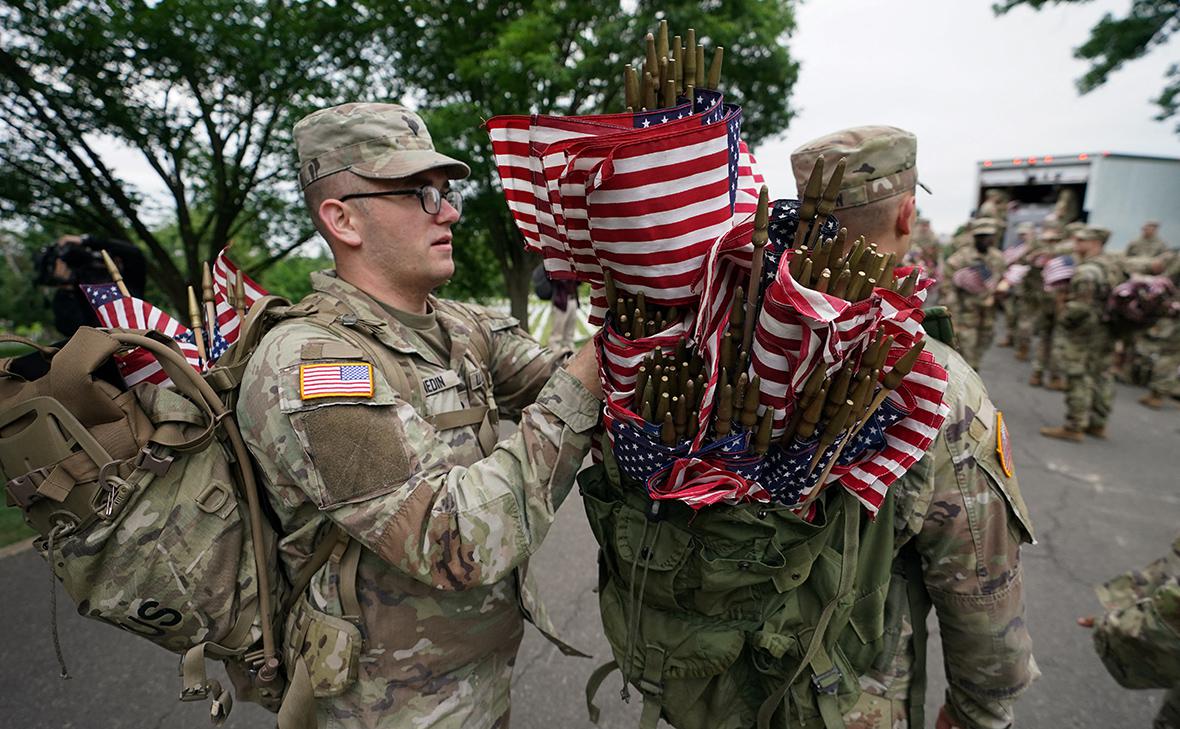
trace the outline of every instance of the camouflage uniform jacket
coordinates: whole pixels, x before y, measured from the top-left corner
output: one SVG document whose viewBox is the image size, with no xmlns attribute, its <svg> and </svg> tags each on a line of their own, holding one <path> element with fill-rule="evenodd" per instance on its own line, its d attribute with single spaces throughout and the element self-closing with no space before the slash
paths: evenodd
<svg viewBox="0 0 1180 729">
<path fill-rule="evenodd" d="M 945 400 L 951 410 L 932 447 L 920 461 L 892 486 L 897 501 L 895 583 L 906 581 L 904 560 L 919 560 L 923 585 L 936 612 L 943 644 L 948 684 L 946 703 L 954 718 L 963 729 L 1003 729 L 1013 723 L 1012 701 L 1039 677 L 1024 613 L 1020 544 L 1032 542 L 1032 525 L 1015 476 L 1008 476 L 997 453 L 999 415 L 978 375 L 948 346 L 929 337 L 927 347 L 950 374 Z M 893 708 L 877 703 L 867 715 L 846 717 L 856 729 L 894 729 L 905 724 L 903 710 L 911 685 L 915 653 L 913 627 L 903 584 L 901 600 L 890 599 L 885 616 L 887 634 L 893 637 L 871 671 L 860 678 L 865 693 L 887 699 Z"/>
<path fill-rule="evenodd" d="M 521 572 L 547 532 L 589 448 L 601 404 L 545 350 L 517 326 L 516 320 L 433 297 L 429 300 L 452 344 L 447 362 L 367 295 L 330 273 L 312 274 L 315 291 L 350 307 L 381 358 L 372 363 L 372 395 L 306 398 L 301 390 L 301 365 L 335 361 L 358 363 L 371 359 L 356 344 L 305 317 L 283 321 L 265 335 L 244 373 L 237 415 L 284 536 L 279 545 L 281 566 L 293 578 L 334 522 L 363 547 L 356 580 L 364 638 L 351 681 L 314 680 L 320 727 L 488 727 L 507 710 L 512 666 L 526 612 L 540 625 L 545 620 Z M 502 415 L 520 414 L 520 430 L 484 456 L 475 425 L 436 431 L 426 417 L 489 401 L 492 396 Z M 341 617 L 338 559 L 319 571 L 306 596 L 312 609 Z M 420 378 L 424 413 L 391 387 L 391 369 L 408 363 Z M 471 341 L 486 336 L 490 361 L 479 363 Z M 330 666 L 349 660 L 310 646 Z M 487 317 L 483 332 L 468 323 Z"/>
<path fill-rule="evenodd" d="M 1096 591 L 1107 613 L 1096 626 L 1094 637 L 1095 646 L 1107 669 L 1120 684 L 1128 688 L 1169 688 L 1180 686 L 1180 537 L 1173 542 L 1170 554 L 1139 570 L 1130 571 L 1100 586 Z"/>
<path fill-rule="evenodd" d="M 1122 266 L 1114 256 L 1103 253 L 1091 258 L 1086 259 L 1079 264 L 1069 284 L 1069 292 L 1065 303 L 1062 323 L 1070 331 L 1082 331 L 1102 326 L 1106 302 L 1113 287 L 1122 277 Z"/>
</svg>

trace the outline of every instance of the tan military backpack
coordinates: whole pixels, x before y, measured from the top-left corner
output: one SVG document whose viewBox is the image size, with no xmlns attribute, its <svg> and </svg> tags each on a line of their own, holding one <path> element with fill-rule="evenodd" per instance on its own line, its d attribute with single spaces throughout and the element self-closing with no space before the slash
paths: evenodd
<svg viewBox="0 0 1180 729">
<path fill-rule="evenodd" d="M 314 728 L 315 702 L 326 684 L 339 685 L 353 680 L 316 663 L 317 644 L 352 642 L 348 649 L 360 651 L 360 634 L 352 623 L 309 620 L 296 606 L 315 573 L 330 559 L 340 560 L 342 599 L 352 603 L 359 546 L 336 527 L 322 538 L 311 560 L 291 583 L 277 565 L 278 532 L 266 514 L 250 456 L 233 416 L 243 371 L 264 334 L 284 319 L 305 317 L 371 351 L 376 344 L 354 326 L 357 318 L 317 300 L 292 307 L 282 297 L 268 296 L 256 302 L 242 322 L 238 340 L 203 376 L 189 366 L 172 339 L 154 332 L 81 328 L 59 349 L 0 334 L 0 340 L 28 345 L 35 353 L 0 361 L 0 471 L 9 505 L 18 506 L 39 537 L 35 542 L 81 613 L 139 635 L 181 656 L 182 701 L 211 700 L 211 720 L 219 725 L 232 709 L 233 695 L 277 712 L 279 729 Z M 136 346 L 152 352 L 173 381 L 171 389 L 144 382 L 126 389 L 111 357 Z M 411 403 L 423 400 L 418 378 L 407 372 L 388 372 L 399 395 Z M 222 661 L 233 684 L 233 693 L 206 673 L 206 658 Z M 472 338 L 473 352 L 486 364 L 491 343 L 479 336 Z M 54 625 L 54 645 L 64 677 L 66 670 Z M 465 422 L 464 411 L 437 417 Z M 495 421 L 494 409 L 483 415 Z"/>
</svg>

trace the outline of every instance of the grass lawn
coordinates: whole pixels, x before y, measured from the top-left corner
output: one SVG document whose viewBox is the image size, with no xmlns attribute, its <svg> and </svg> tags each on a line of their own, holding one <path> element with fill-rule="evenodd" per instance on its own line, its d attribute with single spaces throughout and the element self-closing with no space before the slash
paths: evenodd
<svg viewBox="0 0 1180 729">
<path fill-rule="evenodd" d="M 33 531 L 24 523 L 20 510 L 15 507 L 0 506 L 0 548 L 35 535 Z"/>
</svg>

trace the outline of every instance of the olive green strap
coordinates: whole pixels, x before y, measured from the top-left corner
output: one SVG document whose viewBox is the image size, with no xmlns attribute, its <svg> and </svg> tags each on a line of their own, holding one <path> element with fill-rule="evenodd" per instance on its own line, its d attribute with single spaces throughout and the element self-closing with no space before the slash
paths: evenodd
<svg viewBox="0 0 1180 729">
<path fill-rule="evenodd" d="M 911 669 L 911 681 L 907 697 L 910 726 L 924 726 L 925 693 L 927 676 L 927 641 L 928 635 L 926 620 L 931 604 L 929 594 L 926 589 L 921 569 L 921 558 L 917 553 L 911 542 L 902 549 L 899 558 L 904 566 L 909 610 L 913 633 L 914 662 Z"/>
<path fill-rule="evenodd" d="M 205 642 L 196 645 L 185 652 L 181 662 L 182 690 L 179 699 L 186 702 L 203 700 L 207 698 L 211 699 L 210 718 L 215 725 L 221 725 L 229 715 L 233 704 L 232 692 L 223 688 L 219 680 L 207 678 L 206 669 L 206 651 L 215 647 L 215 643 Z"/>
<path fill-rule="evenodd" d="M 345 537 L 347 544 L 339 564 L 339 590 L 343 617 L 355 625 L 364 633 L 362 613 L 357 588 L 357 578 L 362 547 L 359 541 Z"/>
<path fill-rule="evenodd" d="M 639 725 L 641 729 L 657 729 L 662 707 L 663 683 L 663 673 L 665 661 L 665 650 L 660 646 L 650 644 L 646 645 L 646 657 L 643 674 L 638 684 L 639 689 L 643 698 L 643 707 Z"/>
<path fill-rule="evenodd" d="M 289 670 L 289 683 L 284 693 L 277 717 L 277 729 L 316 729 L 317 723 L 314 695 L 309 672 L 304 658 L 300 655 Z"/>
<path fill-rule="evenodd" d="M 594 703 L 594 699 L 601 685 L 610 674 L 619 669 L 618 661 L 612 660 L 600 666 L 593 671 L 587 682 L 585 690 L 586 705 L 589 717 L 592 723 L 597 724 L 600 717 L 600 709 Z"/>
<path fill-rule="evenodd" d="M 332 523 L 327 532 L 316 547 L 310 559 L 299 571 L 293 581 L 291 592 L 287 597 L 282 609 L 283 614 L 288 613 L 306 591 L 316 573 L 327 563 L 340 540 L 348 538 L 338 524 Z"/>
<path fill-rule="evenodd" d="M 437 430 L 446 430 L 475 425 L 482 422 L 490 409 L 485 405 L 480 405 L 466 408 L 461 410 L 452 411 L 426 417 L 427 421 Z"/>
</svg>

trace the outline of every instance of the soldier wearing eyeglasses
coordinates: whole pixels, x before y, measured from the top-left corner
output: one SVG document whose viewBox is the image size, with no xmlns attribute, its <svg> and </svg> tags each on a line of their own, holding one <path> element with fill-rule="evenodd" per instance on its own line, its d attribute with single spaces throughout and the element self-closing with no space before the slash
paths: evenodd
<svg viewBox="0 0 1180 729">
<path fill-rule="evenodd" d="M 526 571 L 590 446 L 602 399 L 594 353 L 588 344 L 567 361 L 540 347 L 513 318 L 431 294 L 454 274 L 452 227 L 462 214 L 462 196 L 450 183 L 470 174 L 466 164 L 436 152 L 423 119 L 411 110 L 392 104 L 348 104 L 312 113 L 294 126 L 300 182 L 312 220 L 334 255 L 335 270 L 312 274 L 313 291 L 264 337 L 244 374 L 238 416 L 283 534 L 279 562 L 292 582 L 317 553 L 333 552 L 286 619 L 284 664 L 293 688 L 314 697 L 315 719 L 320 727 L 505 727 L 509 718 L 509 682 L 525 619 L 554 637 Z M 500 441 L 496 425 L 500 417 L 520 418 L 517 433 Z"/>
</svg>

